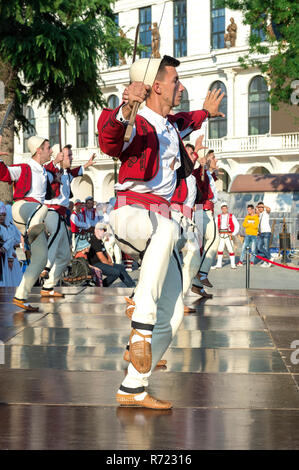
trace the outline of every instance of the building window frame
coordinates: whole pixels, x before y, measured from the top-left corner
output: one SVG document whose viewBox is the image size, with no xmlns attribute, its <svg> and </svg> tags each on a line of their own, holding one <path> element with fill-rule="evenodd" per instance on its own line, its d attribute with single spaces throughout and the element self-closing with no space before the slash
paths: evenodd
<svg viewBox="0 0 299 470">
<path fill-rule="evenodd" d="M 110 94 L 107 100 L 108 108 L 110 109 L 114 109 L 118 107 L 119 105 L 119 99 L 117 95 L 114 94 Z"/>
<path fill-rule="evenodd" d="M 270 125 L 270 105 L 268 99 L 269 93 L 266 81 L 262 75 L 257 75 L 251 79 L 248 88 L 248 135 L 263 135 L 269 133 Z M 257 102 L 259 106 L 255 106 Z M 265 113 L 265 108 L 267 110 Z"/>
<path fill-rule="evenodd" d="M 209 129 L 209 139 L 218 139 L 227 136 L 227 90 L 225 85 L 221 80 L 216 80 L 209 86 L 209 92 L 216 88 L 217 89 L 221 88 L 221 92 L 224 92 L 225 94 L 219 108 L 219 112 L 222 112 L 226 117 L 218 117 L 210 118 L 208 123 Z"/>
<path fill-rule="evenodd" d="M 152 17 L 151 6 L 147 6 L 145 7 L 139 8 L 139 43 L 146 47 L 147 47 L 147 51 L 140 51 L 140 58 L 149 58 L 151 55 L 151 37 Z"/>
<path fill-rule="evenodd" d="M 216 0 L 211 0 L 210 5 L 210 13 L 211 35 L 211 49 L 221 49 L 225 48 L 224 34 L 226 30 L 225 25 L 225 8 L 221 8 L 217 7 Z"/>
<path fill-rule="evenodd" d="M 173 30 L 174 42 L 173 47 L 174 53 L 174 57 L 187 57 L 187 4 L 186 0 L 173 0 Z"/>
<path fill-rule="evenodd" d="M 36 120 L 33 108 L 30 106 L 26 106 L 25 113 L 24 113 L 26 118 L 30 123 L 33 127 L 32 129 L 31 126 L 28 130 L 24 130 L 23 137 L 23 150 L 24 154 L 29 152 L 28 145 L 28 139 L 33 136 L 36 135 L 36 130 L 35 128 Z"/>
<path fill-rule="evenodd" d="M 59 126 L 60 114 L 56 111 L 50 114 L 49 115 L 49 140 L 51 148 L 54 144 L 59 144 Z"/>
<path fill-rule="evenodd" d="M 76 120 L 76 130 L 77 148 L 84 148 L 88 147 L 88 141 L 89 133 L 88 135 L 89 118 L 87 114 L 81 121 L 78 117 Z"/>
</svg>

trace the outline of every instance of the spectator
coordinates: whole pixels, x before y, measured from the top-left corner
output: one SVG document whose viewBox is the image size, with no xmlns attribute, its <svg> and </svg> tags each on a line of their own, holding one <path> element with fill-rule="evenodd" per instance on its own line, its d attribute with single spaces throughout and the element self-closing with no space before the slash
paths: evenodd
<svg viewBox="0 0 299 470">
<path fill-rule="evenodd" d="M 80 239 L 77 244 L 74 257 L 76 259 L 80 258 L 81 259 L 85 260 L 86 264 L 87 264 L 94 281 L 97 287 L 103 287 L 102 273 L 101 269 L 97 267 L 90 265 L 88 259 L 88 255 L 90 248 L 90 243 L 85 239 Z"/>
<path fill-rule="evenodd" d="M 91 225 L 89 220 L 86 216 L 81 210 L 84 204 L 84 203 L 79 200 L 76 200 L 74 206 L 74 210 L 71 215 L 70 219 L 72 236 L 72 241 L 73 251 L 75 252 L 78 241 L 87 237 L 88 232 L 90 231 Z"/>
<path fill-rule="evenodd" d="M 86 215 L 86 219 L 88 219 L 91 225 L 91 227 L 94 227 L 99 220 L 96 209 L 94 206 L 94 200 L 92 196 L 88 196 L 85 200 L 85 207 L 82 207 L 82 213 L 85 213 Z"/>
<path fill-rule="evenodd" d="M 0 200 L 0 286 L 7 287 L 13 286 L 16 284 L 12 284 L 12 275 L 11 275 L 14 264 L 15 258 L 17 260 L 14 246 L 15 244 L 15 238 L 12 233 L 11 228 L 6 224 L 6 220 L 7 212 L 5 204 Z M 21 279 L 20 275 L 19 284 Z"/>
<path fill-rule="evenodd" d="M 242 266 L 245 257 L 246 249 L 248 246 L 251 250 L 252 257 L 256 255 L 256 247 L 257 237 L 259 222 L 259 215 L 255 214 L 255 210 L 253 205 L 249 204 L 247 208 L 248 215 L 244 218 L 243 226 L 245 229 L 245 237 L 242 249 L 240 260 L 237 264 L 237 266 Z M 255 264 L 251 260 L 251 265 Z"/>
<path fill-rule="evenodd" d="M 107 276 L 103 283 L 103 287 L 109 287 L 118 277 L 122 280 L 127 287 L 135 287 L 135 283 L 128 274 L 122 264 L 114 264 L 105 247 L 103 240 L 107 231 L 107 225 L 102 223 L 97 223 L 95 227 L 95 231 L 90 240 L 90 244 L 91 246 L 88 255 L 89 263 L 93 266 L 100 268 L 103 274 Z"/>
<path fill-rule="evenodd" d="M 259 217 L 259 222 L 257 242 L 257 252 L 262 254 L 261 255 L 265 258 L 269 260 L 271 259 L 270 248 L 271 229 L 269 219 L 269 215 L 271 211 L 270 207 L 264 206 L 264 202 L 259 202 L 257 206 L 258 213 Z M 273 266 L 273 265 L 267 262 L 263 262 L 260 267 L 269 268 Z"/>
<path fill-rule="evenodd" d="M 20 284 L 22 277 L 22 270 L 18 259 L 15 251 L 18 246 L 20 246 L 21 240 L 21 233 L 13 223 L 12 212 L 12 208 L 10 204 L 6 204 L 6 215 L 5 224 L 7 228 L 10 239 L 13 240 L 12 263 L 12 267 L 9 273 L 9 287 L 16 287 Z"/>
</svg>

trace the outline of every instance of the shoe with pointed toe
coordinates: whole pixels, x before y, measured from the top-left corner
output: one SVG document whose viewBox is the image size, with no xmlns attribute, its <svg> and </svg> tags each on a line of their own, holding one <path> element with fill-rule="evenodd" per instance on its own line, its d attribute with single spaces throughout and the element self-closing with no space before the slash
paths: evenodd
<svg viewBox="0 0 299 470">
<path fill-rule="evenodd" d="M 172 408 L 172 404 L 170 402 L 166 401 L 159 400 L 153 397 L 146 393 L 145 397 L 141 400 L 137 398 L 140 397 L 141 393 L 135 394 L 123 394 L 117 393 L 116 398 L 117 402 L 122 406 L 131 407 L 136 407 L 154 409 L 163 410 L 163 409 L 167 410 Z"/>
</svg>

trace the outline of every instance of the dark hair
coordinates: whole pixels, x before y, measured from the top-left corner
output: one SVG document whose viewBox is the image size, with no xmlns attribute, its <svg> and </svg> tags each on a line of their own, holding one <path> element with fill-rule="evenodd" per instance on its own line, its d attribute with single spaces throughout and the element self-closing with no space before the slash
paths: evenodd
<svg viewBox="0 0 299 470">
<path fill-rule="evenodd" d="M 72 146 L 71 144 L 68 144 L 64 146 L 63 149 L 66 148 L 70 150 L 71 150 Z"/>
<path fill-rule="evenodd" d="M 247 209 L 250 208 L 254 209 L 254 206 L 252 204 L 248 204 L 250 205 L 247 205 Z"/>
<path fill-rule="evenodd" d="M 213 151 L 212 149 L 208 151 L 207 154 L 208 155 L 212 153 L 214 153 L 214 149 Z"/>
<path fill-rule="evenodd" d="M 193 145 L 189 143 L 188 142 L 185 146 L 186 148 L 189 147 L 194 151 L 195 149 L 194 145 Z"/>
<path fill-rule="evenodd" d="M 259 205 L 263 205 L 264 207 L 264 204 L 261 200 L 259 203 L 258 201 L 257 207 Z"/>
<path fill-rule="evenodd" d="M 177 67 L 180 65 L 180 61 L 170 56 L 166 55 L 164 55 L 162 60 L 160 63 L 158 71 L 156 77 L 157 79 L 158 77 L 161 79 L 166 69 L 166 66 Z"/>
</svg>

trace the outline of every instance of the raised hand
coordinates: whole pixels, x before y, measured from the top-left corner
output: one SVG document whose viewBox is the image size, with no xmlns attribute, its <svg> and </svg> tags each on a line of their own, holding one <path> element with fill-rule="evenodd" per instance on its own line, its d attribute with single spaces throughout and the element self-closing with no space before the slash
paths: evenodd
<svg viewBox="0 0 299 470">
<path fill-rule="evenodd" d="M 133 107 L 136 102 L 140 104 L 146 99 L 149 89 L 150 91 L 150 86 L 146 85 L 142 82 L 132 82 L 127 88 L 127 94 L 128 102 L 123 106 L 122 110 L 124 118 L 128 120 L 130 117 Z"/>
<path fill-rule="evenodd" d="M 89 160 L 88 161 L 84 166 L 85 169 L 93 165 L 94 164 L 94 160 L 96 157 L 96 153 L 93 153 Z"/>
<path fill-rule="evenodd" d="M 225 94 L 223 91 L 221 94 L 221 89 L 216 90 L 216 89 L 211 90 L 213 91 L 208 91 L 207 95 L 204 102 L 203 107 L 205 109 L 210 113 L 211 117 L 225 117 L 225 115 L 218 110 L 222 100 Z"/>
<path fill-rule="evenodd" d="M 204 135 L 200 135 L 197 139 L 195 143 L 195 150 L 193 151 L 198 152 L 200 150 L 209 148 L 204 146 L 203 147 L 203 143 Z"/>
</svg>

